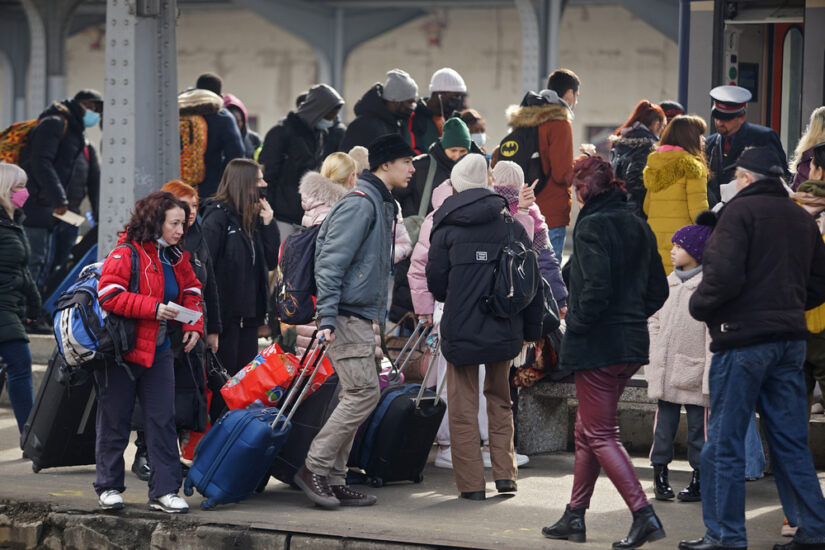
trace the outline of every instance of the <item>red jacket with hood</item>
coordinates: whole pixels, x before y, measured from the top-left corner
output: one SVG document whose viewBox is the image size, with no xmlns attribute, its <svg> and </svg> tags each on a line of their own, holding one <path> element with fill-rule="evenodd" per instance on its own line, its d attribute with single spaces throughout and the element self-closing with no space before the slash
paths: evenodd
<svg viewBox="0 0 825 550">
<path fill-rule="evenodd" d="M 148 368 L 153 366 L 160 323 L 155 317 L 158 305 L 162 303 L 164 292 L 164 273 L 160 260 L 158 245 L 153 242 L 140 243 L 128 240 L 125 233 L 119 238 L 119 245 L 128 242 L 135 246 L 139 254 L 139 293 L 129 292 L 132 263 L 130 249 L 125 247 L 117 248 L 106 259 L 102 267 L 98 290 L 100 306 L 107 311 L 124 317 L 136 319 L 136 344 L 134 349 L 124 357 L 125 360 Z M 190 264 L 189 253 L 176 247 L 169 247 L 170 256 L 177 256 L 173 261 L 173 268 L 180 292 L 175 302 L 186 308 L 201 311 L 202 298 L 201 287 Z M 203 337 L 203 317 L 194 325 L 183 325 L 183 331 L 196 331 Z"/>
</svg>

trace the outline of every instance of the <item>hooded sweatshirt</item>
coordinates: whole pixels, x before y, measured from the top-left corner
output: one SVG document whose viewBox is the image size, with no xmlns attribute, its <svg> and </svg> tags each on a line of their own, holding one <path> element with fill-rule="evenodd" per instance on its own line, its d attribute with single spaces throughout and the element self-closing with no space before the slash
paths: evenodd
<svg viewBox="0 0 825 550">
<path fill-rule="evenodd" d="M 253 158 L 255 151 L 261 144 L 261 140 L 257 133 L 248 129 L 248 111 L 243 102 L 238 98 L 232 94 L 223 95 L 224 107 L 229 110 L 235 110 L 241 113 L 243 122 L 243 126 L 241 129 L 241 135 L 244 141 L 245 153 L 247 158 Z"/>
</svg>

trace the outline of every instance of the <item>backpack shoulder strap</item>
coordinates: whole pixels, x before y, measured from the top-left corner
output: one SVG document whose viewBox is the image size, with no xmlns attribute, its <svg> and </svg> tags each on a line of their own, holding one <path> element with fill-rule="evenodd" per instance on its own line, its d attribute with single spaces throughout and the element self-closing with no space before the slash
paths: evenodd
<svg viewBox="0 0 825 550">
<path fill-rule="evenodd" d="M 129 292 L 134 293 L 139 293 L 139 253 L 136 247 L 131 243 L 123 243 L 115 247 L 115 250 L 119 248 L 127 248 L 130 250 L 131 264 L 131 268 L 129 288 Z"/>
<path fill-rule="evenodd" d="M 423 217 L 427 214 L 427 212 L 431 198 L 433 184 L 437 166 L 437 161 L 430 155 L 430 161 L 426 178 L 421 202 L 419 207 L 418 216 Z"/>
</svg>

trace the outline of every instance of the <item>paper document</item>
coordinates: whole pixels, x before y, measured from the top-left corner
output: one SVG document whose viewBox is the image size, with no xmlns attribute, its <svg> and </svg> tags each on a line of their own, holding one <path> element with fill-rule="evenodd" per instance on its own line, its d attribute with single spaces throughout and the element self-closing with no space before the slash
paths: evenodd
<svg viewBox="0 0 825 550">
<path fill-rule="evenodd" d="M 186 308 L 173 302 L 170 302 L 166 305 L 177 310 L 177 316 L 173 319 L 179 321 L 182 323 L 191 325 L 197 322 L 203 314 L 197 311 Z"/>
<path fill-rule="evenodd" d="M 52 215 L 60 220 L 72 225 L 78 227 L 87 219 L 83 216 L 68 210 L 67 210 L 64 214 L 60 215 L 54 214 Z"/>
</svg>

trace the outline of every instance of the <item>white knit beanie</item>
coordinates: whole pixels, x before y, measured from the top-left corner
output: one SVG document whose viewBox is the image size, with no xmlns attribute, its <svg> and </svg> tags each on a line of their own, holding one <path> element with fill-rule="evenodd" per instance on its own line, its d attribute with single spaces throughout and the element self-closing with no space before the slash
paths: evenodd
<svg viewBox="0 0 825 550">
<path fill-rule="evenodd" d="M 452 92 L 467 93 L 467 88 L 465 82 L 459 73 L 453 69 L 449 68 L 443 68 L 436 71 L 433 75 L 429 87 L 430 94 L 437 92 Z"/>
<path fill-rule="evenodd" d="M 475 188 L 488 188 L 488 171 L 487 162 L 484 156 L 479 154 L 472 153 L 466 155 L 456 163 L 451 172 L 450 179 L 453 188 L 458 193 Z"/>
<path fill-rule="evenodd" d="M 495 185 L 504 186 L 520 189 L 524 184 L 524 175 L 523 170 L 517 163 L 510 161 L 499 161 L 494 167 L 492 172 Z"/>
</svg>

